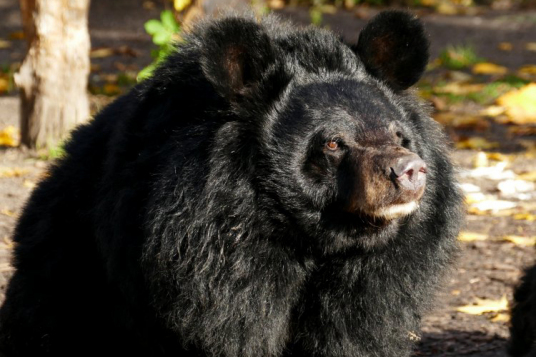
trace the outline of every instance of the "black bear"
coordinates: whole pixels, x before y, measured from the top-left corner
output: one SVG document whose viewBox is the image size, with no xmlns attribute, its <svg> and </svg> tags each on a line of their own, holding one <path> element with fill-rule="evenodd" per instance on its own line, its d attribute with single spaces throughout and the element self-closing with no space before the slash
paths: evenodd
<svg viewBox="0 0 536 357">
<path fill-rule="evenodd" d="M 462 199 L 456 184 L 444 134 L 409 88 L 420 78 L 428 60 L 428 43 L 421 21 L 403 11 L 381 12 L 365 26 L 355 47 L 344 44 L 338 36 L 318 28 L 297 29 L 272 17 L 257 21 L 252 17 L 233 15 L 199 25 L 153 75 L 72 134 L 64 156 L 38 186 L 27 204 L 15 230 L 14 272 L 0 316 L 0 349 L 5 356 L 55 356 L 89 354 L 96 356 L 199 356 L 225 357 L 328 356 L 409 356 L 422 314 L 427 310 L 439 281 L 453 259 L 462 212 Z"/>
<path fill-rule="evenodd" d="M 511 325 L 510 329 L 511 337 L 509 343 L 509 351 L 512 356 L 519 357 L 525 356 L 536 357 L 536 265 L 526 270 L 519 285 L 514 292 L 514 301 L 511 313 Z"/>
</svg>

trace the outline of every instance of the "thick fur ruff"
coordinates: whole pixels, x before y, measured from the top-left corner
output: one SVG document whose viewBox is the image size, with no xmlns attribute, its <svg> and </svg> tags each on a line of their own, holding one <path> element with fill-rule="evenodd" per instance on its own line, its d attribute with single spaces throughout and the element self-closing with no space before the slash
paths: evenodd
<svg viewBox="0 0 536 357">
<path fill-rule="evenodd" d="M 252 357 L 269 356 L 409 356 L 412 346 L 409 333 L 418 332 L 420 319 L 453 259 L 463 209 L 443 133 L 408 88 L 420 77 L 428 57 L 428 44 L 420 22 L 405 12 L 388 12 L 371 21 L 357 45 L 350 48 L 332 33 L 315 28 L 297 29 L 270 17 L 259 23 L 251 18 L 234 16 L 207 22 L 197 27 L 153 75 L 74 132 L 63 159 L 53 166 L 29 199 L 15 231 L 15 270 L 0 315 L 0 351 L 6 356 L 59 356 L 81 352 L 95 355 Z M 426 163 L 424 192 L 403 191 L 389 169 L 400 156 L 412 154 Z M 376 218 L 367 212 L 390 212 Z M 401 213 L 395 207 L 410 207 Z"/>
</svg>

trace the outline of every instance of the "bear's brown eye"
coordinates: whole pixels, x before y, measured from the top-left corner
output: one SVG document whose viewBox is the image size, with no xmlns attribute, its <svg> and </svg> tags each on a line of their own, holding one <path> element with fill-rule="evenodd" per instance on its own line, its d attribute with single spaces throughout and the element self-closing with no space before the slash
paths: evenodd
<svg viewBox="0 0 536 357">
<path fill-rule="evenodd" d="M 339 145 L 336 140 L 332 140 L 326 143 L 326 147 L 330 150 L 334 150 L 333 151 L 338 149 Z"/>
</svg>

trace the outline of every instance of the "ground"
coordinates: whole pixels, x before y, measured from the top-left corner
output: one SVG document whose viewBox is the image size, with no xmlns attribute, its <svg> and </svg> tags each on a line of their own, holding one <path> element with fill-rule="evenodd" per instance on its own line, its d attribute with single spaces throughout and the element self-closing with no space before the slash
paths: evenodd
<svg viewBox="0 0 536 357">
<path fill-rule="evenodd" d="M 504 297 L 511 302 L 512 291 L 524 268 L 534 263 L 534 240 L 536 229 L 533 221 L 536 208 L 536 190 L 533 186 L 509 193 L 515 183 L 505 180 L 536 172 L 535 137 L 535 124 L 520 125 L 518 130 L 512 130 L 512 125 L 501 123 L 488 117 L 476 116 L 481 106 L 467 103 L 446 105 L 442 97 L 430 96 L 437 110 L 455 118 L 471 116 L 476 119 L 465 126 L 445 121 L 447 131 L 458 145 L 468 138 L 479 137 L 499 145 L 481 154 L 478 145 L 468 145 L 466 149 L 455 149 L 452 159 L 460 166 L 459 178 L 468 192 L 469 215 L 463 230 L 466 234 L 460 242 L 460 253 L 454 268 L 447 276 L 444 289 L 439 292 L 436 307 L 424 320 L 422 333 L 413 337 L 419 340 L 414 356 L 459 356 L 492 357 L 506 356 L 505 346 L 508 335 L 507 309 L 491 308 L 480 314 L 470 314 L 457 311 L 459 307 L 476 304 L 480 298 L 494 305 Z M 157 17 L 162 7 L 160 2 L 147 7 L 150 2 L 139 0 L 93 0 L 91 5 L 90 28 L 93 49 L 105 49 L 104 55 L 94 52 L 91 79 L 93 112 L 99 109 L 112 98 L 98 93 L 124 90 L 121 86 L 108 86 L 106 90 L 101 90 L 111 81 L 116 84 L 118 76 L 135 72 L 150 62 L 151 38 L 143 31 L 143 23 L 149 19 Z M 449 16 L 423 11 L 419 13 L 430 33 L 432 60 L 449 44 L 472 44 L 479 55 L 512 71 L 524 65 L 536 64 L 536 51 L 527 51 L 527 43 L 536 40 L 536 12 L 529 10 L 509 12 L 486 10 L 475 16 Z M 51 162 L 24 150 L 13 148 L 0 148 L 0 302 L 11 271 L 9 263 L 11 247 L 10 238 L 16 219 L 33 187 L 46 172 L 46 168 Z M 24 53 L 24 41 L 13 39 L 21 29 L 17 0 L 0 0 L 0 40 L 9 40 L 9 47 L 0 46 L 0 65 L 4 66 L 21 61 Z M 349 42 L 355 41 L 361 27 L 376 10 L 361 9 L 358 13 L 340 11 L 332 15 L 325 15 L 323 24 L 340 33 Z M 0 130 L 9 125 L 18 126 L 19 102 L 15 92 L 0 95 Z M 302 24 L 309 22 L 309 15 L 304 9 L 287 9 L 280 14 Z M 434 83 L 446 73 L 439 70 L 430 70 L 425 79 Z M 510 203 L 515 207 L 499 210 L 499 199 Z M 500 50 L 498 45 L 505 42 L 511 45 L 511 50 Z M 477 205 L 490 202 L 492 210 Z M 458 71 L 446 74 L 461 76 Z"/>
</svg>

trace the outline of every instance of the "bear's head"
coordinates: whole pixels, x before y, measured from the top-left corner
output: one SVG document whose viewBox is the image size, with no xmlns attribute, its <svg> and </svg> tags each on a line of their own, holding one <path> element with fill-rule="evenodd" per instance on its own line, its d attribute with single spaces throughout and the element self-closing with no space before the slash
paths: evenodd
<svg viewBox="0 0 536 357">
<path fill-rule="evenodd" d="M 210 40 L 201 61 L 205 75 L 247 128 L 248 146 L 259 204 L 272 210 L 275 216 L 293 222 L 307 237 L 317 237 L 324 251 L 337 251 L 355 245 L 368 249 L 378 247 L 391 240 L 401 223 L 419 211 L 432 163 L 427 162 L 421 143 L 425 140 L 421 123 L 423 115 L 419 105 L 406 90 L 420 78 L 428 61 L 428 44 L 421 22 L 406 12 L 391 11 L 380 14 L 370 21 L 360 34 L 357 46 L 347 46 L 329 32 L 315 29 L 281 31 L 274 33 L 258 23 L 238 18 L 225 19 L 206 30 L 205 36 Z"/>
</svg>

